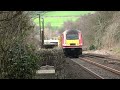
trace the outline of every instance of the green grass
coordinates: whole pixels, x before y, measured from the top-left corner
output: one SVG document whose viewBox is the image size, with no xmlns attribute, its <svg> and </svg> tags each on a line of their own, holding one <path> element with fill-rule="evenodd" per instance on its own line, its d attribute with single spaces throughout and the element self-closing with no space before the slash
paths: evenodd
<svg viewBox="0 0 120 90">
<path fill-rule="evenodd" d="M 53 17 L 55 18 L 48 17 L 46 18 L 44 18 L 45 26 L 50 22 L 51 24 L 51 26 L 59 26 L 63 25 L 64 22 L 70 20 L 74 21 L 78 18 L 69 18 L 71 17 L 67 18 L 66 17 L 58 18 Z M 39 24 L 39 19 L 35 19 L 34 23 L 35 22 L 38 26 Z"/>
<path fill-rule="evenodd" d="M 72 16 L 77 16 L 86 14 L 91 13 L 93 13 L 93 11 L 54 11 L 52 12 L 46 13 L 45 16 L 69 16 L 67 15 Z"/>
<path fill-rule="evenodd" d="M 45 26 L 49 23 L 51 23 L 51 26 L 56 26 L 61 27 L 65 21 L 71 20 L 74 21 L 78 19 L 80 17 L 69 17 L 72 16 L 80 16 L 90 13 L 95 13 L 92 11 L 51 11 L 53 12 L 49 12 L 44 15 Z M 33 21 L 38 25 L 39 25 L 39 18 L 37 18 Z M 58 17 L 60 18 L 56 17 L 49 17 L 52 16 L 70 16 L 68 17 Z M 46 16 L 47 16 L 47 17 L 46 18 Z"/>
<path fill-rule="evenodd" d="M 114 48 L 113 51 L 120 54 L 120 48 Z"/>
</svg>

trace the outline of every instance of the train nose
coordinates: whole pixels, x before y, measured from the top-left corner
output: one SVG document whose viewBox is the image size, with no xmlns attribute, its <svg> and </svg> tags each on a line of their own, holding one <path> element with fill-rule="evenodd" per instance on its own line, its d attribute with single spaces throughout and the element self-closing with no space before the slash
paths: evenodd
<svg viewBox="0 0 120 90">
<path fill-rule="evenodd" d="M 66 40 L 66 45 L 71 46 L 75 46 L 79 44 L 79 40 Z"/>
</svg>

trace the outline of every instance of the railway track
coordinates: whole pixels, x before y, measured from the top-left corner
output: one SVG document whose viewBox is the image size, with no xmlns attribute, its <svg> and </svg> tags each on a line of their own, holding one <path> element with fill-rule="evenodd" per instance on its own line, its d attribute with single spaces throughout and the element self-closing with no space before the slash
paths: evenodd
<svg viewBox="0 0 120 90">
<path fill-rule="evenodd" d="M 84 70 L 90 74 L 94 77 L 96 78 L 94 79 L 105 79 L 99 75 L 91 70 L 85 67 L 84 65 L 80 64 L 78 65 Z M 75 61 L 73 59 L 70 60 Z"/>
<path fill-rule="evenodd" d="M 115 69 L 101 64 L 91 60 L 88 59 L 90 58 L 81 57 L 78 59 L 70 59 L 80 65 L 83 69 L 84 67 L 84 70 L 88 70 L 87 71 L 95 76 L 97 77 L 95 78 L 104 79 L 120 79 L 120 71 Z"/>
<path fill-rule="evenodd" d="M 108 58 L 101 55 L 97 55 L 97 58 L 96 55 L 92 54 L 94 55 L 89 54 L 91 55 L 87 54 L 87 55 L 83 55 L 83 57 L 92 61 L 94 61 L 101 64 L 112 68 L 120 71 L 120 60 L 116 59 Z M 102 57 L 102 58 L 101 59 L 101 57 Z"/>
<path fill-rule="evenodd" d="M 83 60 L 90 63 L 102 68 L 103 68 L 112 72 L 116 74 L 120 75 L 120 71 L 117 70 L 109 67 L 95 62 L 84 58 L 85 59 L 81 59 Z"/>
<path fill-rule="evenodd" d="M 120 63 L 120 60 L 118 59 L 111 58 L 105 55 L 92 54 L 84 54 L 83 57 L 87 57 L 85 56 L 93 58 L 99 58 L 106 59 L 118 62 Z"/>
<path fill-rule="evenodd" d="M 66 79 L 67 78 L 69 77 L 71 79 L 105 79 L 99 75 L 91 70 L 87 68 L 81 64 L 76 63 L 75 60 L 77 59 L 66 58 L 66 62 L 68 66 L 67 68 L 66 66 L 66 70 L 68 74 L 73 74 L 72 75 L 72 78 L 71 75 L 69 75 L 71 76 L 67 75 Z M 70 59 L 71 59 L 71 60 L 70 61 Z"/>
</svg>

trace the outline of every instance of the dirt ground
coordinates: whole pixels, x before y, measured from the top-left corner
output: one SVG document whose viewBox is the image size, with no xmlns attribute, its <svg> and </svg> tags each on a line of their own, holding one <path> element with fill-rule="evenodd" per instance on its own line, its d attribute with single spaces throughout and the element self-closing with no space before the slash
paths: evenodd
<svg viewBox="0 0 120 90">
<path fill-rule="evenodd" d="M 91 53 L 92 54 L 96 54 L 105 55 L 111 58 L 118 59 L 120 59 L 120 53 L 113 52 L 112 50 L 106 50 L 102 49 L 100 50 L 93 50 L 83 51 L 83 54 Z"/>
</svg>

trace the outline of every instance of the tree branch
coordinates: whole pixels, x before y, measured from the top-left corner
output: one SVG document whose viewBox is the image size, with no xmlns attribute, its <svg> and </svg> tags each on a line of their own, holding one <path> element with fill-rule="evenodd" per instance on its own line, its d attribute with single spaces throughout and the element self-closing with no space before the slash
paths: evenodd
<svg viewBox="0 0 120 90">
<path fill-rule="evenodd" d="M 15 15 L 10 18 L 6 18 L 1 20 L 0 21 L 8 21 L 12 20 L 12 19 L 17 17 L 17 16 L 21 15 L 23 11 L 18 11 Z"/>
</svg>

